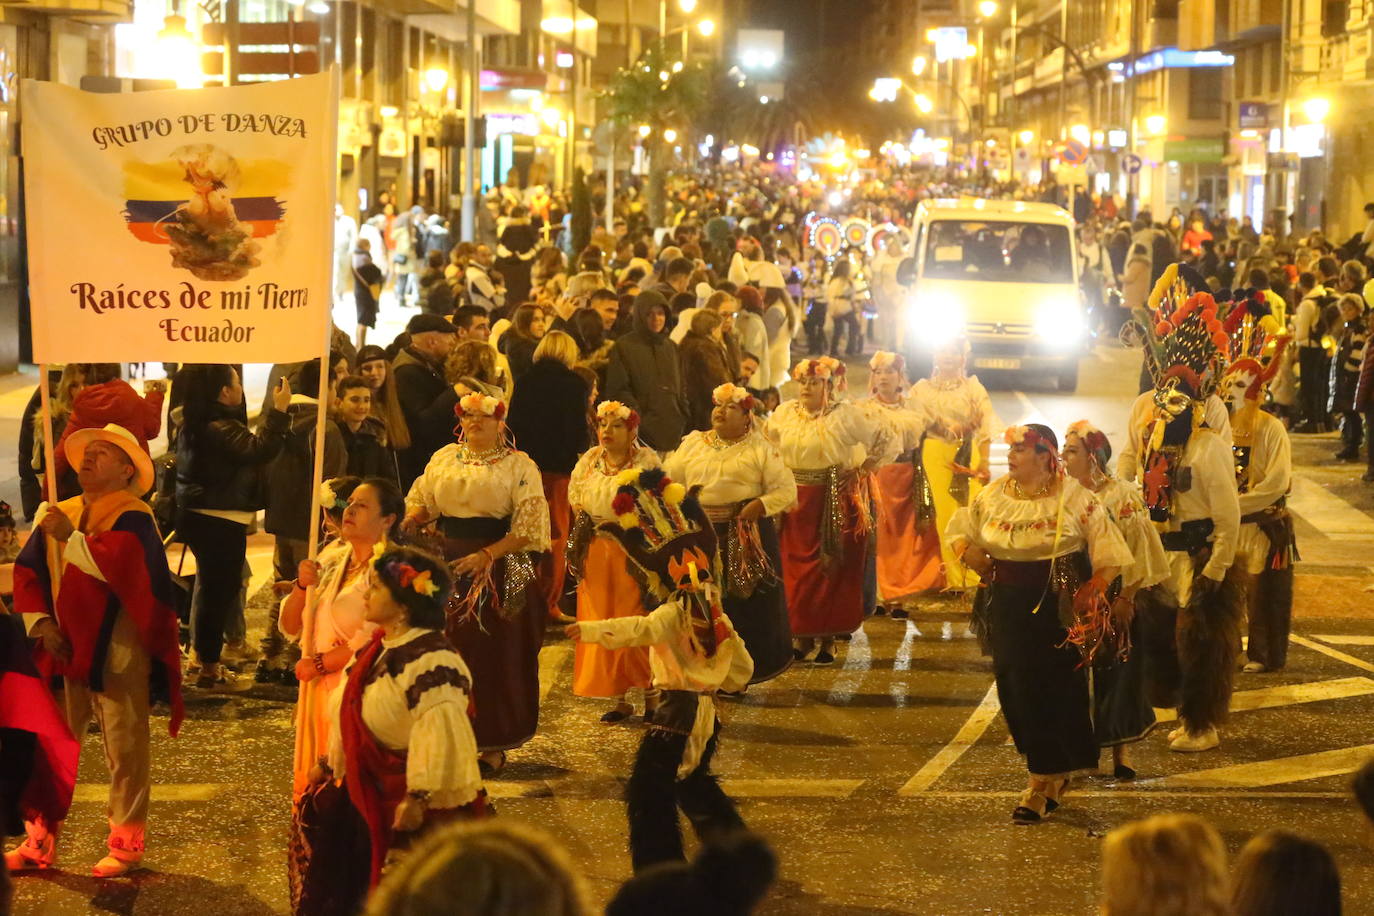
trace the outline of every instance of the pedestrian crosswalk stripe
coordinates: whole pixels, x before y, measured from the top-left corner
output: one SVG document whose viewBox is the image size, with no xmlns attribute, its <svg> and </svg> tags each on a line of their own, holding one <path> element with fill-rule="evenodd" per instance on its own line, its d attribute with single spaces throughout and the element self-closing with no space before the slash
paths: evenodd
<svg viewBox="0 0 1374 916">
<path fill-rule="evenodd" d="M 1342 498 L 1334 495 L 1317 483 L 1301 475 L 1294 475 L 1288 501 L 1288 508 L 1327 537 L 1334 540 L 1345 540 L 1348 536 L 1374 533 L 1374 520 Z"/>
<path fill-rule="evenodd" d="M 1319 652 L 1337 660 L 1369 672 L 1374 672 L 1374 665 L 1353 656 L 1294 633 L 1290 635 L 1291 642 Z"/>
<path fill-rule="evenodd" d="M 1374 646 L 1374 635 L 1348 635 L 1326 634 L 1315 634 L 1311 638 L 1331 645 Z"/>
<path fill-rule="evenodd" d="M 979 705 L 961 727 L 952 740 L 933 757 L 905 784 L 897 791 L 900 796 L 920 794 L 930 788 L 968 749 L 976 744 L 1001 709 L 995 682 L 989 688 Z"/>
<path fill-rule="evenodd" d="M 1139 781 L 1143 787 L 1158 786 L 1169 788 L 1256 788 L 1347 774 L 1353 772 L 1374 756 L 1374 744 L 1216 768 Z"/>
<path fill-rule="evenodd" d="M 1366 677 L 1352 677 L 1237 691 L 1232 695 L 1230 707 L 1231 712 L 1249 711 L 1374 694 L 1374 681 Z M 1176 710 L 1155 709 L 1155 714 L 1160 723 L 1176 721 Z"/>
</svg>

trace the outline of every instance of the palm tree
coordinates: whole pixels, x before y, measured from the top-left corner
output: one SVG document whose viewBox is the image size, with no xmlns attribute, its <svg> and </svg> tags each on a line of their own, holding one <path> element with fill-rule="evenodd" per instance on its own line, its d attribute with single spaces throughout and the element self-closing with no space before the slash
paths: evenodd
<svg viewBox="0 0 1374 916">
<path fill-rule="evenodd" d="M 647 200 L 649 218 L 656 227 L 664 223 L 664 184 L 670 156 L 664 145 L 663 132 L 671 127 L 684 134 L 691 131 L 706 105 L 710 75 L 705 65 L 672 59 L 660 42 L 649 47 L 632 66 L 618 70 L 603 95 L 608 102 L 608 118 L 618 126 L 648 126 L 647 135 L 641 130 L 650 164 Z"/>
</svg>

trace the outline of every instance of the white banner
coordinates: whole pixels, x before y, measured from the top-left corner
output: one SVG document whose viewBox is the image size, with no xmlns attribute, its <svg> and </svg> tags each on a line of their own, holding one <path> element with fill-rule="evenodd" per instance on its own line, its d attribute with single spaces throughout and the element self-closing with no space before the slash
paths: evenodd
<svg viewBox="0 0 1374 916">
<path fill-rule="evenodd" d="M 319 357 L 325 346 L 331 306 L 337 117 L 336 74 L 332 73 L 241 87 L 97 94 L 45 82 L 22 82 L 27 237 L 35 362 L 289 362 Z"/>
</svg>

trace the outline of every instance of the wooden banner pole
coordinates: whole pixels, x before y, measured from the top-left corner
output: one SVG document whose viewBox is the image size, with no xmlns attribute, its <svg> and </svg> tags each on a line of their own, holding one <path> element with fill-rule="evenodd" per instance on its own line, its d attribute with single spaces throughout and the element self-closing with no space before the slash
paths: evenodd
<svg viewBox="0 0 1374 916">
<path fill-rule="evenodd" d="M 49 506 L 54 506 L 58 503 L 57 482 L 55 464 L 55 447 L 49 377 L 49 364 L 39 364 L 40 405 L 43 428 L 44 467 L 44 490 L 46 500 Z"/>
</svg>

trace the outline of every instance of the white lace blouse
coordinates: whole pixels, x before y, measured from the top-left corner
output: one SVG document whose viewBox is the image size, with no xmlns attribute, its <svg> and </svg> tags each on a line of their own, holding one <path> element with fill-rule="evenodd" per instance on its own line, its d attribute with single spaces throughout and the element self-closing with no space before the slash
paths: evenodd
<svg viewBox="0 0 1374 916">
<path fill-rule="evenodd" d="M 857 406 L 867 414 L 873 422 L 886 425 L 889 433 L 889 443 L 887 451 L 882 460 L 882 464 L 891 464 L 900 456 L 915 449 L 925 428 L 925 417 L 902 399 L 893 404 L 882 401 L 874 394 L 855 402 Z"/>
<path fill-rule="evenodd" d="M 407 790 L 430 792 L 429 806 L 436 808 L 456 808 L 473 801 L 481 788 L 476 741 L 468 716 L 471 676 L 462 658 L 453 649 L 438 649 L 423 653 L 393 677 L 384 670 L 362 691 L 362 721 L 378 742 L 394 751 L 405 753 Z M 346 681 L 330 695 L 331 730 L 328 762 L 336 777 L 346 777 L 346 764 L 338 716 Z M 435 630 L 413 628 L 395 639 L 384 639 L 377 665 L 385 665 L 388 650 L 399 648 Z"/>
<path fill-rule="evenodd" d="M 1121 574 L 1123 588 L 1144 589 L 1163 581 L 1169 576 L 1169 563 L 1156 528 L 1151 521 L 1138 490 L 1134 485 L 1115 478 L 1109 478 L 1105 485 L 1094 493 L 1110 514 L 1133 557 L 1131 564 L 1122 567 Z"/>
<path fill-rule="evenodd" d="M 423 473 L 414 483 L 406 500 L 408 509 L 425 509 L 431 518 L 445 516 L 461 518 L 482 517 L 511 519 L 510 532 L 525 539 L 525 551 L 540 552 L 549 550 L 550 534 L 549 510 L 544 494 L 540 472 L 534 462 L 524 452 L 508 450 L 494 459 L 465 458 L 466 453 L 459 444 L 449 444 L 435 453 Z"/>
<path fill-rule="evenodd" d="M 1086 550 L 1094 569 L 1129 566 L 1132 562 L 1131 553 L 1109 514 L 1094 494 L 1068 477 L 1062 481 L 1062 516 L 1060 491 L 1056 489 L 1039 498 L 1022 498 L 1012 495 L 1011 477 L 1004 476 L 981 490 L 968 507 L 960 508 L 950 520 L 946 533 L 951 544 L 956 548 L 962 543 L 980 547 L 994 559 L 1014 561 L 1038 561 Z"/>
<path fill-rule="evenodd" d="M 758 498 L 762 500 L 766 515 L 772 516 L 789 508 L 796 500 L 795 481 L 778 448 L 758 431 L 754 430 L 741 439 L 731 443 L 724 442 L 712 431 L 690 433 L 666 460 L 664 466 L 670 478 L 687 486 L 703 486 L 699 498 L 703 505 L 712 506 L 730 505 Z"/>
<path fill-rule="evenodd" d="M 837 465 L 846 469 L 855 468 L 871 455 L 884 455 L 888 447 L 889 432 L 883 425 L 876 423 L 851 401 L 833 401 L 822 413 L 814 414 L 803 406 L 799 400 L 791 400 L 781 404 L 768 420 L 766 435 L 776 442 L 786 466 L 793 470 L 820 470 Z"/>
<path fill-rule="evenodd" d="M 596 523 L 615 521 L 615 514 L 611 506 L 619 486 L 618 475 L 628 468 L 614 468 L 608 465 L 604 447 L 598 445 L 591 448 L 580 457 L 571 474 L 568 492 L 569 502 L 574 511 L 586 511 Z M 645 446 L 637 449 L 629 467 L 648 469 L 660 467 L 660 462 L 657 453 L 652 449 Z"/>
<path fill-rule="evenodd" d="M 987 441 L 994 437 L 998 422 L 989 394 L 976 376 L 966 376 L 953 386 L 938 385 L 930 379 L 921 379 L 913 385 L 907 396 L 907 405 L 921 415 L 926 433 L 949 442 L 957 442 L 960 437 L 953 434 L 953 427 L 972 425 L 976 430 L 975 441 Z"/>
</svg>

